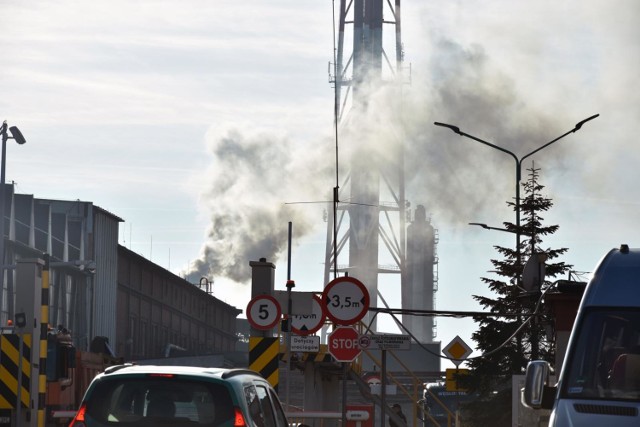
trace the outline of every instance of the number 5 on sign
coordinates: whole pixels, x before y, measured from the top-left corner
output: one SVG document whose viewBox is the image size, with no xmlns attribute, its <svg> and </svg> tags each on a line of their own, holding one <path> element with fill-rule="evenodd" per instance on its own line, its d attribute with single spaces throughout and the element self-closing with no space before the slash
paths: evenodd
<svg viewBox="0 0 640 427">
<path fill-rule="evenodd" d="M 247 320 L 254 329 L 263 330 L 271 329 L 276 326 L 281 317 L 281 307 L 274 297 L 267 295 L 260 295 L 253 298 L 249 303 L 246 310 L 247 316 Z"/>
</svg>

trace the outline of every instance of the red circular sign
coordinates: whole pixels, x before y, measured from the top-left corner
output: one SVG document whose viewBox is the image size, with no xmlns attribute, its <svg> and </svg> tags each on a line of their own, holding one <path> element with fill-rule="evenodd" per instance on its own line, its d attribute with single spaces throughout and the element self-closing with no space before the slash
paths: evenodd
<svg viewBox="0 0 640 427">
<path fill-rule="evenodd" d="M 352 362 L 361 352 L 358 341 L 359 341 L 359 333 L 355 328 L 347 326 L 342 326 L 335 329 L 328 337 L 328 352 L 339 362 Z"/>
<path fill-rule="evenodd" d="M 281 307 L 275 298 L 269 295 L 260 295 L 253 298 L 249 303 L 247 307 L 247 320 L 254 329 L 263 330 L 269 330 L 276 326 L 281 317 Z"/>
<path fill-rule="evenodd" d="M 324 289 L 323 294 L 323 307 L 326 317 L 337 324 L 342 325 L 350 325 L 356 323 L 364 317 L 369 309 L 370 299 L 368 291 L 364 284 L 353 277 L 346 276 L 337 278 L 328 283 Z"/>
<path fill-rule="evenodd" d="M 313 295 L 312 304 L 312 312 L 307 315 L 291 315 L 291 329 L 293 333 L 300 335 L 310 335 L 318 331 L 323 326 L 325 317 L 320 297 Z"/>
</svg>

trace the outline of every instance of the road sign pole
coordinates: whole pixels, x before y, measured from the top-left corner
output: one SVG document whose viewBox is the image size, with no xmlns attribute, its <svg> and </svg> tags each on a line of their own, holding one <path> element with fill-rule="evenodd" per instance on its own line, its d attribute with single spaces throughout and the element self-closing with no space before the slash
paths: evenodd
<svg viewBox="0 0 640 427">
<path fill-rule="evenodd" d="M 380 393 L 381 397 L 381 427 L 385 427 L 386 409 L 385 397 L 386 395 L 386 379 L 387 375 L 386 368 L 386 358 L 387 356 L 385 348 L 381 352 L 381 367 L 382 371 L 381 380 L 381 389 Z"/>
<path fill-rule="evenodd" d="M 292 299 L 291 295 L 292 289 L 295 285 L 294 281 L 291 278 L 291 253 L 292 231 L 292 222 L 288 222 L 288 252 L 287 275 L 287 281 L 286 285 L 287 291 L 287 311 L 286 315 L 287 323 L 287 329 L 286 333 L 287 341 L 287 352 L 288 356 L 287 371 L 286 396 L 286 403 L 287 411 L 290 411 L 289 405 L 290 405 L 290 387 L 292 368 L 291 340 L 292 328 L 292 320 L 291 316 L 292 310 Z"/>
<path fill-rule="evenodd" d="M 342 426 L 347 426 L 346 410 L 347 412 L 347 394 L 348 362 L 342 362 L 343 373 L 342 390 Z"/>
</svg>

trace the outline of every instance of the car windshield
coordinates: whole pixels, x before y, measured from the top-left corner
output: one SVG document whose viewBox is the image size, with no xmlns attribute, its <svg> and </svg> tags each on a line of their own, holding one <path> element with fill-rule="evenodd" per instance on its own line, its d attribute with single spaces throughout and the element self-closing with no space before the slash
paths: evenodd
<svg viewBox="0 0 640 427">
<path fill-rule="evenodd" d="M 562 397 L 567 398 L 636 400 L 640 399 L 640 311 L 636 309 L 605 310 L 599 309 L 585 312 L 577 342 L 569 360 L 567 379 L 562 386 Z"/>
<path fill-rule="evenodd" d="M 140 426 L 169 425 L 174 426 L 211 426 L 233 425 L 234 415 L 234 408 L 230 394 L 225 385 L 207 381 L 200 381 L 169 376 L 128 377 L 122 376 L 110 378 L 106 377 L 97 383 L 87 404 L 86 417 L 102 425 L 117 426 L 121 425 Z"/>
</svg>

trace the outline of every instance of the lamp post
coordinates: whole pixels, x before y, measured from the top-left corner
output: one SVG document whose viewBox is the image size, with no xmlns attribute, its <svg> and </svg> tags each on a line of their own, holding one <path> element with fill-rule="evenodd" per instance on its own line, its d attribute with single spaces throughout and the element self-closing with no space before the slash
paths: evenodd
<svg viewBox="0 0 640 427">
<path fill-rule="evenodd" d="M 476 225 L 488 230 L 494 230 L 506 232 L 511 233 L 516 233 L 516 231 L 503 228 L 488 226 L 487 224 L 481 223 L 469 223 L 469 225 Z M 519 234 L 530 235 L 529 233 L 523 232 Z"/>
<path fill-rule="evenodd" d="M 587 122 L 598 117 L 598 113 L 577 123 L 573 129 L 519 158 L 512 152 L 504 148 L 461 131 L 459 127 L 454 125 L 434 121 L 434 125 L 448 128 L 455 133 L 466 137 L 503 152 L 511 156 L 514 160 L 516 165 L 515 178 L 515 192 L 516 228 L 515 232 L 516 236 L 516 252 L 517 266 L 521 266 L 520 241 L 520 235 L 522 234 L 520 230 L 520 194 L 521 166 L 523 161 L 529 157 L 568 135 L 577 131 Z M 518 274 L 516 278 L 516 285 L 520 286 L 520 282 L 521 274 L 518 267 Z M 492 229 L 487 226 L 484 226 L 484 228 Z"/>
<path fill-rule="evenodd" d="M 2 291 L 4 287 L 5 257 L 5 176 L 6 154 L 6 146 L 8 139 L 13 139 L 20 145 L 24 144 L 26 141 L 19 129 L 14 126 L 8 127 L 6 120 L 5 120 L 0 128 L 0 133 L 2 140 L 2 147 L 0 171 L 0 306 L 2 303 Z M 10 132 L 12 136 L 8 136 Z"/>
<path fill-rule="evenodd" d="M 527 158 L 538 152 L 571 133 L 574 133 L 582 127 L 585 123 L 598 117 L 599 113 L 585 119 L 577 123 L 573 129 L 552 140 L 523 156 L 519 158 L 512 152 L 504 148 L 461 131 L 458 126 L 437 122 L 433 122 L 437 126 L 446 127 L 458 134 L 469 138 L 510 155 L 514 160 L 516 165 L 515 180 L 515 193 L 516 227 L 515 231 L 516 237 L 516 268 L 517 274 L 515 278 L 515 285 L 522 290 L 521 280 L 522 276 L 521 261 L 520 236 L 522 234 L 520 226 L 520 191 L 521 169 L 522 162 Z M 538 341 L 535 333 L 531 333 L 531 339 L 532 359 L 537 359 L 538 355 Z M 474 225 L 478 225 L 484 228 L 512 232 L 511 230 L 492 227 L 487 226 L 486 224 L 472 223 Z M 532 236 L 532 256 L 535 249 L 535 243 Z M 518 334 L 518 349 L 521 349 L 521 338 Z"/>
</svg>

